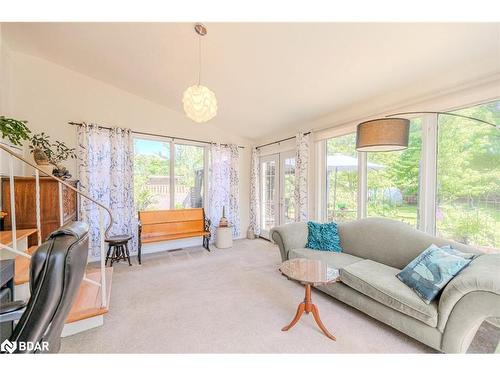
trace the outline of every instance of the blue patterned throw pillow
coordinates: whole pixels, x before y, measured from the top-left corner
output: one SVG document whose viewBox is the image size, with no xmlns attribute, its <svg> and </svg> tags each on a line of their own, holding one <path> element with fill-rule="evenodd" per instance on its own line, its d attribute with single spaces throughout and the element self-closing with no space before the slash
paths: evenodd
<svg viewBox="0 0 500 375">
<path fill-rule="evenodd" d="M 334 222 L 322 224 L 310 221 L 306 224 L 308 224 L 308 240 L 306 246 L 308 248 L 318 250 L 338 252 L 342 252 L 342 248 L 340 244 L 340 238 L 338 232 L 337 224 Z"/>
<path fill-rule="evenodd" d="M 451 279 L 455 276 L 473 260 L 476 254 L 463 253 L 449 246 L 439 247 L 433 244 L 408 264 L 401 272 L 396 275 L 399 279 L 413 290 L 424 302 L 428 304 L 432 302 Z"/>
</svg>

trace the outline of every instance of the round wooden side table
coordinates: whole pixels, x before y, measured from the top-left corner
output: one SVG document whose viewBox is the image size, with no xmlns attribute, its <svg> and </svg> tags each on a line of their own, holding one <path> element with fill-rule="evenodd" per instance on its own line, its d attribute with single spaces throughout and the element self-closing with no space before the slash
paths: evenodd
<svg viewBox="0 0 500 375">
<path fill-rule="evenodd" d="M 216 231 L 215 242 L 215 246 L 220 249 L 231 248 L 233 245 L 232 231 L 232 227 L 217 227 Z"/>
<path fill-rule="evenodd" d="M 303 258 L 295 258 L 282 263 L 280 270 L 282 274 L 305 285 L 305 298 L 299 305 L 296 313 L 291 323 L 281 329 L 286 332 L 295 325 L 300 319 L 304 312 L 308 314 L 312 312 L 315 321 L 323 333 L 329 338 L 335 341 L 336 339 L 325 327 L 320 318 L 319 311 L 316 305 L 312 303 L 311 294 L 311 286 L 333 283 L 339 280 L 339 270 L 332 267 L 326 263 L 319 260 L 314 260 Z"/>
</svg>

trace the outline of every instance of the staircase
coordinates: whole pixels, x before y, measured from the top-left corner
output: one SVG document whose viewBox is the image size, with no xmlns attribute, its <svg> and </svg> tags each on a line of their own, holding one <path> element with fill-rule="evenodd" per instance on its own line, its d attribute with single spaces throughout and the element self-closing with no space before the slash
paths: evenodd
<svg viewBox="0 0 500 375">
<path fill-rule="evenodd" d="M 0 158 L 7 158 L 9 168 L 10 192 L 15 192 L 14 165 L 14 160 L 20 160 L 24 165 L 34 169 L 36 184 L 36 228 L 26 229 L 16 229 L 16 194 L 10 194 L 11 230 L 7 231 L 0 231 L 0 259 L 15 259 L 14 300 L 28 300 L 30 295 L 29 281 L 31 256 L 41 244 L 41 223 L 43 219 L 40 212 L 40 188 L 39 179 L 40 173 L 58 181 L 59 187 L 59 212 L 62 212 L 62 185 L 76 192 L 81 199 L 88 199 L 98 207 L 100 216 L 100 263 L 98 268 L 87 268 L 84 278 L 80 286 L 80 290 L 68 316 L 62 335 L 63 337 L 102 325 L 104 321 L 104 316 L 109 310 L 113 268 L 105 268 L 105 245 L 104 240 L 113 222 L 109 209 L 69 184 L 47 173 L 0 142 Z M 37 245 L 28 247 L 28 237 L 37 237 Z M 105 215 L 109 215 L 109 223 L 106 229 L 104 225 Z M 63 225 L 61 214 L 60 226 Z"/>
</svg>

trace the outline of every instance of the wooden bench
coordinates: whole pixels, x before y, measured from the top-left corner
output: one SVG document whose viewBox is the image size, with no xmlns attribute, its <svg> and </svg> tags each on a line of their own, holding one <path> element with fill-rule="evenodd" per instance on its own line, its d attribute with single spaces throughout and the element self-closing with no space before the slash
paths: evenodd
<svg viewBox="0 0 500 375">
<path fill-rule="evenodd" d="M 148 243 L 172 240 L 195 237 L 203 237 L 203 247 L 209 251 L 210 227 L 210 220 L 206 218 L 203 208 L 194 208 L 190 209 L 165 210 L 149 211 L 138 211 L 138 217 L 139 221 L 138 234 L 139 243 L 138 250 L 138 259 L 140 265 L 141 263 L 141 249 L 143 243 Z"/>
</svg>

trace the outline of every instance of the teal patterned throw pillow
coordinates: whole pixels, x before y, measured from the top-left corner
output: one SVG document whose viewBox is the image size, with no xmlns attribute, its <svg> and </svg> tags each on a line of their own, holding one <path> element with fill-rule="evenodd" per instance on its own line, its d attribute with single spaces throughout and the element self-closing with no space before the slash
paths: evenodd
<svg viewBox="0 0 500 375">
<path fill-rule="evenodd" d="M 310 221 L 306 224 L 308 225 L 308 241 L 306 245 L 307 248 L 318 250 L 338 252 L 343 252 L 340 244 L 340 238 L 338 232 L 337 224 L 334 222 L 322 224 Z"/>
<path fill-rule="evenodd" d="M 433 244 L 413 260 L 399 273 L 395 276 L 413 290 L 424 302 L 428 304 L 432 302 L 451 279 L 454 277 L 474 259 L 475 254 L 464 253 L 452 248 L 448 246 L 439 247 Z"/>
</svg>

